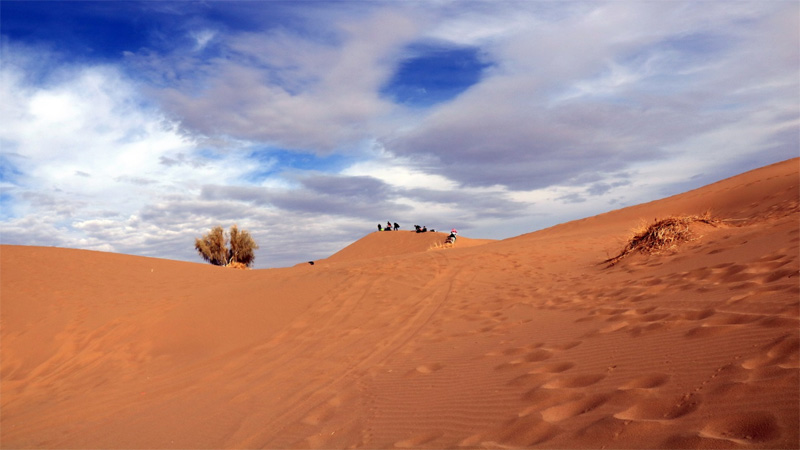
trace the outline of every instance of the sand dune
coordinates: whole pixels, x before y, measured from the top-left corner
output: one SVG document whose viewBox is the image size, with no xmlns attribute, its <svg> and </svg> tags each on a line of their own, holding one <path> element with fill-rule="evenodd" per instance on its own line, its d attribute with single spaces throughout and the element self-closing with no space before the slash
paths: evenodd
<svg viewBox="0 0 800 450">
<path fill-rule="evenodd" d="M 374 232 L 349 245 L 322 261 L 327 262 L 351 261 L 382 257 L 395 257 L 401 255 L 424 252 L 430 250 L 442 249 L 449 233 L 435 232 L 416 233 L 415 231 L 403 231 L 399 230 L 396 232 L 392 231 Z M 472 247 L 495 241 L 486 239 L 472 239 L 460 236 L 457 240 L 458 248 Z"/>
<path fill-rule="evenodd" d="M 430 248 L 445 235 L 398 232 L 373 232 L 319 264 L 280 269 L 240 271 L 197 264 L 76 250 L 18 246 L 0 246 L 0 378 L 0 446 L 9 448 L 798 448 L 800 415 L 800 284 L 798 280 L 800 245 L 800 160 L 792 159 L 677 196 L 592 217 L 502 241 L 460 239 L 453 248 Z M 709 210 L 723 223 L 695 229 L 695 239 L 661 255 L 630 255 L 611 268 L 601 262 L 620 250 L 638 223 L 677 214 L 699 214 Z"/>
</svg>

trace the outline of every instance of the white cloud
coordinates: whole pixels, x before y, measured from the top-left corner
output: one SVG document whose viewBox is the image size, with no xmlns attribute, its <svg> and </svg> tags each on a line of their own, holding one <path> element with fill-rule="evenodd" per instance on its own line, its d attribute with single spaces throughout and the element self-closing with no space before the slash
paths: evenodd
<svg viewBox="0 0 800 450">
<path fill-rule="evenodd" d="M 190 33 L 190 37 L 195 41 L 195 51 L 201 51 L 213 40 L 217 33 L 216 31 L 205 29 L 206 30 L 201 30 Z"/>
<path fill-rule="evenodd" d="M 377 119 L 391 112 L 393 106 L 378 94 L 380 86 L 391 74 L 394 53 L 417 34 L 417 25 L 409 18 L 391 9 L 334 23 L 331 32 L 336 34 L 336 45 L 321 42 L 285 30 L 231 34 L 224 39 L 231 52 L 225 59 L 189 62 L 182 77 L 190 79 L 187 83 L 178 83 L 163 90 L 158 94 L 165 108 L 180 117 L 184 127 L 200 134 L 211 135 L 234 135 L 245 139 L 276 143 L 282 146 L 301 150 L 311 148 L 323 152 L 346 149 L 362 139 L 368 139 Z M 148 62 L 151 70 L 169 71 L 175 69 L 174 58 L 152 59 Z"/>
<path fill-rule="evenodd" d="M 374 160 L 359 162 L 348 167 L 342 171 L 342 175 L 355 176 L 370 176 L 378 179 L 389 185 L 400 188 L 409 189 L 420 187 L 425 187 L 430 189 L 445 190 L 458 189 L 458 184 L 442 176 L 434 173 L 429 173 L 413 168 L 410 164 L 406 165 L 402 165 L 402 160 L 388 158 L 381 160 Z"/>
<path fill-rule="evenodd" d="M 3 94 L 4 106 L 3 123 L 0 133 L 8 159 L 20 176 L 7 186 L 15 216 L 3 223 L 3 242 L 32 243 L 27 237 L 32 217 L 36 219 L 35 230 L 58 230 L 57 236 L 43 240 L 61 245 L 110 250 L 126 246 L 124 241 L 140 231 L 130 227 L 124 220 L 153 199 L 174 191 L 183 192 L 202 182 L 205 176 L 227 177 L 217 168 L 191 169 L 164 166 L 159 158 L 193 151 L 193 142 L 182 135 L 156 110 L 146 105 L 130 83 L 114 68 L 99 66 L 75 68 L 54 75 L 49 83 L 34 85 L 25 82 L 24 67 L 9 65 L 3 68 Z M 91 238 L 97 234 L 101 224 L 115 239 Z"/>
<path fill-rule="evenodd" d="M 771 137 L 784 132 L 778 114 L 768 120 L 754 119 L 757 112 L 770 109 L 783 99 L 797 99 L 797 6 L 778 2 L 760 9 L 748 3 L 731 6 L 705 3 L 649 3 L 609 2 L 569 9 L 552 21 L 530 22 L 486 46 L 497 64 L 483 81 L 450 103 L 442 105 L 415 128 L 384 141 L 387 148 L 410 160 L 418 157 L 441 160 L 437 173 L 457 182 L 472 185 L 503 184 L 517 190 L 564 184 L 584 173 L 605 176 L 633 164 L 657 164 L 674 152 L 687 152 L 694 138 L 711 133 L 738 135 L 755 146 L 732 153 L 723 146 L 711 146 L 702 150 L 714 158 L 735 161 L 761 153 Z M 797 150 L 797 142 L 786 141 L 770 158 L 791 157 Z M 781 114 L 797 116 L 796 101 L 781 108 Z M 735 95 L 754 86 L 765 86 L 753 95 Z"/>
</svg>

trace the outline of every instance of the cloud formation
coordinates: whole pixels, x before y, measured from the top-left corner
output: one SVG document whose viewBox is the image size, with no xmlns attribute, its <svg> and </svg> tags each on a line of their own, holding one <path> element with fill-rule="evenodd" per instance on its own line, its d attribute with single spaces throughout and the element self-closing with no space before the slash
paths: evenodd
<svg viewBox="0 0 800 450">
<path fill-rule="evenodd" d="M 457 227 L 469 236 L 500 238 L 679 192 L 798 154 L 800 45 L 797 41 L 800 8 L 795 2 L 489 2 L 372 3 L 214 2 L 129 2 L 124 5 L 58 2 L 1 3 L 2 47 L 0 130 L 0 237 L 3 243 L 66 246 L 197 261 L 191 243 L 211 226 L 237 224 L 251 232 L 260 245 L 256 267 L 285 266 L 329 255 L 388 220 L 437 228 Z"/>
</svg>

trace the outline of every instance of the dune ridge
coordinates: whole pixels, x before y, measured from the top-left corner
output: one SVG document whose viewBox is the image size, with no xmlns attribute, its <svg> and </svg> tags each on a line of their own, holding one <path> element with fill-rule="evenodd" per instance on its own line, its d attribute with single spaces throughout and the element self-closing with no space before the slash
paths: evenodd
<svg viewBox="0 0 800 450">
<path fill-rule="evenodd" d="M 443 238 L 441 233 L 373 232 L 324 261 L 283 269 L 236 271 L 205 265 L 87 251 L 0 245 L 0 447 L 14 448 L 798 448 L 800 415 L 800 263 L 799 159 L 792 159 L 662 200 L 626 208 L 501 241 L 459 239 L 455 247 L 433 252 L 425 240 Z M 675 215 L 699 215 L 708 211 L 723 224 L 696 230 L 697 238 L 660 255 L 632 254 L 611 268 L 602 262 L 621 249 L 638 223 Z"/>
<path fill-rule="evenodd" d="M 399 230 L 395 231 L 383 231 L 371 233 L 356 241 L 322 261 L 327 262 L 336 262 L 362 260 L 371 258 L 394 257 L 437 249 L 443 245 L 449 233 L 433 232 L 417 233 L 413 231 Z M 472 239 L 465 237 L 459 237 L 456 243 L 458 248 L 472 247 L 495 241 L 488 239 Z M 450 248 L 456 248 L 455 244 Z"/>
</svg>

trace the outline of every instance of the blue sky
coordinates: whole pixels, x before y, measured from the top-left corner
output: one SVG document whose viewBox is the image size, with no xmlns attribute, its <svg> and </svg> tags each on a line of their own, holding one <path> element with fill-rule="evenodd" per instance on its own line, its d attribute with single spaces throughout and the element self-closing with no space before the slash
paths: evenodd
<svg viewBox="0 0 800 450">
<path fill-rule="evenodd" d="M 439 229 L 458 228 L 464 236 L 503 239 L 567 221 L 675 194 L 799 154 L 800 5 L 796 1 L 686 2 L 392 1 L 24 2 L 0 1 L 0 165 L 0 239 L 1 243 L 73 247 L 200 262 L 192 240 L 216 224 L 250 229 L 260 246 L 255 265 L 260 268 L 288 266 L 330 255 L 389 220 L 410 231 L 417 224 Z"/>
</svg>

